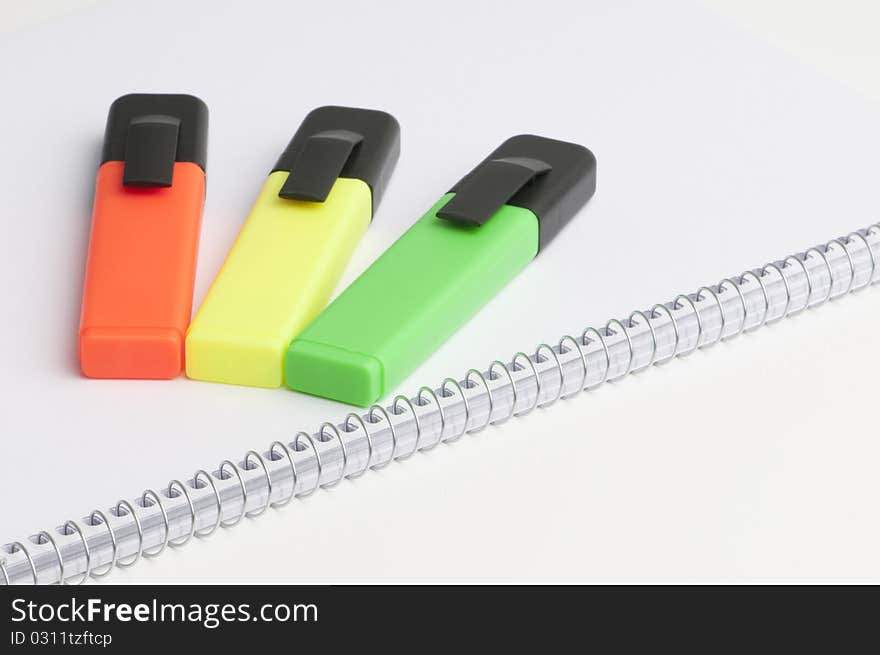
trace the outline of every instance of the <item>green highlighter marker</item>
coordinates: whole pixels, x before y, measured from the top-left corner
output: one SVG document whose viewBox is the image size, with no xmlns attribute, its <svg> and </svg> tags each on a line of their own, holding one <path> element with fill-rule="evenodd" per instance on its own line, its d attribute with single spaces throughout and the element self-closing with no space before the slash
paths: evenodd
<svg viewBox="0 0 880 655">
<path fill-rule="evenodd" d="M 289 346 L 284 361 L 286 385 L 295 390 L 364 407 L 378 400 L 412 371 L 536 256 L 594 194 L 596 181 L 596 159 L 584 146 L 531 135 L 518 135 L 507 140 L 447 193 L 329 306 Z"/>
</svg>

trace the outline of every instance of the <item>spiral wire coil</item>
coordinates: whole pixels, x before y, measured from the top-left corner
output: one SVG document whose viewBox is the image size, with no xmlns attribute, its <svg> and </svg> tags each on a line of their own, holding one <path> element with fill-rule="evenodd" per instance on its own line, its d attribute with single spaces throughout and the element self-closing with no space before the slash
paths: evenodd
<svg viewBox="0 0 880 655">
<path fill-rule="evenodd" d="M 704 349 L 880 282 L 880 223 L 794 255 L 677 297 L 673 301 L 632 312 L 626 320 L 610 319 L 602 329 L 586 328 L 578 338 L 565 334 L 555 346 L 540 344 L 532 356 L 519 351 L 508 364 L 495 359 L 485 371 L 470 369 L 462 380 L 447 377 L 438 388 L 422 387 L 414 397 L 396 396 L 390 406 L 374 405 L 365 414 L 349 413 L 342 423 L 324 422 L 315 433 L 298 432 L 290 442 L 274 441 L 265 452 L 248 451 L 242 461 L 224 460 L 214 472 L 199 468 L 189 480 L 172 480 L 159 492 L 149 488 L 133 501 L 122 499 L 108 511 L 97 509 L 81 520 L 68 520 L 58 528 L 0 546 L 0 584 L 81 583 L 162 553 L 167 547 L 176 548 L 266 512 L 361 475 L 461 438 L 588 390 Z"/>
</svg>

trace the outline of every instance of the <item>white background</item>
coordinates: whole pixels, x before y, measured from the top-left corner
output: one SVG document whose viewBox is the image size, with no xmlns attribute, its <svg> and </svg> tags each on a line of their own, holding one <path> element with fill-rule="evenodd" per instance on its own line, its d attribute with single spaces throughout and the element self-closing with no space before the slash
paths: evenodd
<svg viewBox="0 0 880 655">
<path fill-rule="evenodd" d="M 506 136 L 526 130 L 584 143 L 599 157 L 599 188 L 593 202 L 535 262 L 400 387 L 402 393 L 577 331 L 878 220 L 880 48 L 871 30 L 880 17 L 873 3 L 713 2 L 697 4 L 632 2 L 445 3 L 425 12 L 407 3 L 130 3 L 116 2 L 0 3 L 0 192 L 4 230 L 0 274 L 4 314 L 0 340 L 0 543 L 24 536 L 222 460 L 345 414 L 347 407 L 297 394 L 189 382 L 102 382 L 83 380 L 76 371 L 75 339 L 91 194 L 107 106 L 129 91 L 192 92 L 206 99 L 212 112 L 208 192 L 196 293 L 201 300 L 269 168 L 309 108 L 334 103 L 383 108 L 397 115 L 403 127 L 403 153 L 388 193 L 341 284 L 351 281 L 446 189 Z M 803 581 L 880 580 L 877 384 L 880 288 L 827 307 L 409 460 L 113 576 L 112 582 Z"/>
</svg>

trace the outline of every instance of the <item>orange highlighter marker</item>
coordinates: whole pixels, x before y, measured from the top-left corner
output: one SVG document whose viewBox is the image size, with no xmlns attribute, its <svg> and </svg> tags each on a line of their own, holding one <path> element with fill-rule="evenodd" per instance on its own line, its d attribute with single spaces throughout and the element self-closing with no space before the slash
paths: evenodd
<svg viewBox="0 0 880 655">
<path fill-rule="evenodd" d="M 101 166 L 98 170 L 79 333 L 79 352 L 82 374 L 92 378 L 171 379 L 183 370 L 184 338 L 190 319 L 201 218 L 204 204 L 208 119 L 208 107 L 199 99 L 189 95 L 133 94 L 118 98 L 109 109 Z"/>
</svg>

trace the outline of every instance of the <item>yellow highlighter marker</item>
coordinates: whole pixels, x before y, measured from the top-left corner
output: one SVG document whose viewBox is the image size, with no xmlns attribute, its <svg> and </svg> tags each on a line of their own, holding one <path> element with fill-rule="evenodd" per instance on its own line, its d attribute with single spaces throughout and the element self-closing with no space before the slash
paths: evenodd
<svg viewBox="0 0 880 655">
<path fill-rule="evenodd" d="M 283 358 L 289 344 L 325 307 L 354 249 L 369 224 L 399 156 L 401 130 L 396 120 L 386 112 L 342 107 L 322 107 L 310 112 L 268 177 L 236 241 L 188 330 L 185 348 L 186 374 L 192 379 L 242 385 L 274 388 L 283 385 Z"/>
</svg>

